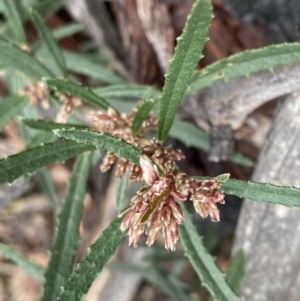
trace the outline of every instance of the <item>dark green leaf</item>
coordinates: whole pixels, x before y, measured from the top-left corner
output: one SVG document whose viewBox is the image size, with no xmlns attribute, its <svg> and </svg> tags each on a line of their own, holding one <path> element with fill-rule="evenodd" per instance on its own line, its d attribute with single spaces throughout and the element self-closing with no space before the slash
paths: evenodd
<svg viewBox="0 0 300 301">
<path fill-rule="evenodd" d="M 55 301 L 61 291 L 62 286 L 71 273 L 75 253 L 79 240 L 78 230 L 83 208 L 83 201 L 86 191 L 86 183 L 91 161 L 91 154 L 82 154 L 77 159 L 72 172 L 63 204 L 62 210 L 58 218 L 57 225 L 57 229 L 53 244 L 50 250 L 51 255 L 47 270 L 45 274 L 45 280 L 44 291 L 42 301 Z"/>
<path fill-rule="evenodd" d="M 63 80 L 51 78 L 52 79 L 48 78 L 49 79 L 44 79 L 44 80 L 48 86 L 59 91 L 60 92 L 65 93 L 79 97 L 81 99 L 86 102 L 94 105 L 103 109 L 107 109 L 110 105 L 107 103 L 105 99 L 97 95 L 90 89 L 86 87 L 67 80 Z"/>
<path fill-rule="evenodd" d="M 117 218 L 105 229 L 97 240 L 89 249 L 86 256 L 73 273 L 63 286 L 62 291 L 57 301 L 81 301 L 81 299 L 88 291 L 94 280 L 101 271 L 104 266 L 109 259 L 114 253 L 124 234 L 120 230 L 121 219 Z"/>
<path fill-rule="evenodd" d="M 36 134 L 30 139 L 28 141 L 26 144 L 26 149 L 30 149 L 35 147 L 40 146 L 47 143 L 51 143 L 55 142 L 58 138 L 53 133 L 45 132 L 40 132 Z M 26 127 L 22 127 L 23 129 Z"/>
<path fill-rule="evenodd" d="M 132 130 L 133 134 L 136 134 L 140 128 L 145 119 L 146 119 L 153 108 L 154 104 L 154 100 L 151 99 L 144 102 L 143 103 L 138 109 L 138 110 L 135 114 L 132 124 Z"/>
<path fill-rule="evenodd" d="M 96 132 L 88 130 L 74 129 L 63 129 L 61 130 L 54 130 L 54 132 L 57 136 L 66 138 L 67 139 L 73 140 L 79 143 L 83 143 L 95 146 L 98 149 L 104 149 L 110 152 L 115 154 L 119 157 L 123 157 L 136 164 L 139 164 L 139 159 L 141 151 L 132 145 L 128 143 L 124 140 L 118 137 L 115 137 L 107 133 Z"/>
<path fill-rule="evenodd" d="M 203 57 L 202 52 L 204 44 L 207 40 L 207 33 L 212 14 L 211 0 L 196 0 L 189 15 L 182 34 L 177 40 L 177 45 L 175 49 L 175 53 L 173 57 L 170 61 L 170 66 L 165 79 L 165 83 L 162 94 L 160 98 L 160 102 L 158 124 L 158 136 L 159 140 L 163 140 L 166 138 L 171 127 L 178 108 L 188 87 L 188 84 L 198 62 Z"/>
<path fill-rule="evenodd" d="M 209 291 L 215 300 L 222 301 L 238 301 L 240 300 L 232 290 L 226 282 L 224 276 L 221 272 L 216 265 L 212 256 L 208 253 L 203 245 L 202 239 L 199 235 L 197 229 L 193 223 L 192 218 L 184 205 L 183 208 L 185 219 L 184 224 L 179 227 L 179 231 L 181 242 L 184 248 L 186 255 L 190 261 L 199 277 L 202 283 Z"/>
<path fill-rule="evenodd" d="M 16 250 L 1 243 L 0 244 L 0 252 L 2 252 L 6 258 L 10 259 L 11 260 L 17 264 L 24 272 L 30 275 L 40 282 L 44 282 L 44 279 L 43 274 L 45 270 L 44 268 L 33 261 Z"/>
<path fill-rule="evenodd" d="M 16 114 L 20 112 L 29 102 L 28 98 L 20 96 L 15 95 L 13 96 L 7 97 L 1 100 L 0 103 L 0 129 L 11 119 L 16 116 Z"/>
<path fill-rule="evenodd" d="M 94 150 L 94 146 L 83 144 L 79 144 L 72 141 L 60 141 L 56 142 L 43 145 L 30 149 L 24 151 L 18 154 L 10 156 L 0 160 L 0 183 L 10 183 L 17 178 L 24 175 L 29 175 L 40 168 L 48 165 L 55 162 L 62 162 L 79 154 L 88 151 Z"/>
<path fill-rule="evenodd" d="M 65 64 L 65 59 L 62 52 L 58 46 L 54 37 L 53 36 L 51 31 L 44 22 L 40 15 L 34 10 L 32 10 L 31 13 L 32 19 L 39 32 L 49 51 L 57 65 L 60 69 L 62 72 L 62 74 L 66 76 L 67 72 L 66 63 Z"/>
<path fill-rule="evenodd" d="M 275 204 L 280 204 L 289 207 L 300 207 L 300 188 L 284 186 L 278 186 L 267 183 L 259 183 L 248 181 L 243 181 L 234 179 L 230 179 L 221 185 L 221 189 L 227 194 L 231 194 L 236 195 L 242 198 L 248 198 L 255 201 L 261 202 L 265 202 Z"/>
<path fill-rule="evenodd" d="M 2 39 L 0 39 L 0 64 L 1 68 L 9 68 L 15 69 L 23 73 L 32 79 L 39 80 L 43 77 L 51 77 L 53 76 L 51 72 L 37 60 L 23 51 L 17 47 L 13 45 Z"/>
</svg>

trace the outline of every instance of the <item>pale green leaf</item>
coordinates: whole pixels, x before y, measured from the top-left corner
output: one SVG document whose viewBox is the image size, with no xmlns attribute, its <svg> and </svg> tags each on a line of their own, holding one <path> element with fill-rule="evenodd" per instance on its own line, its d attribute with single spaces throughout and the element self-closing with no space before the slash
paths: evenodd
<svg viewBox="0 0 300 301">
<path fill-rule="evenodd" d="M 30 149 L 24 151 L 15 155 L 10 156 L 0 160 L 0 184 L 5 183 L 10 183 L 14 180 L 21 176 L 25 175 L 29 175 L 40 168 L 48 165 L 55 162 L 62 162 L 79 154 L 88 151 L 94 150 L 94 146 L 83 144 L 79 144 L 72 141 L 60 141 L 56 142 L 43 145 Z"/>
<path fill-rule="evenodd" d="M 74 165 L 70 179 L 68 183 L 67 191 L 65 196 L 62 209 L 57 221 L 57 228 L 54 240 L 50 250 L 50 260 L 45 275 L 45 283 L 42 301 L 55 301 L 61 291 L 62 286 L 69 276 L 71 274 L 74 257 L 79 240 L 79 236 L 78 231 L 83 209 L 83 201 L 86 191 L 86 186 L 87 178 L 91 162 L 91 154 L 83 154 L 79 156 Z"/>
<path fill-rule="evenodd" d="M 175 279 L 169 276 L 161 275 L 157 270 L 150 267 L 142 267 L 137 265 L 126 263 L 109 263 L 106 267 L 116 270 L 120 270 L 122 271 L 136 273 L 140 275 L 150 282 L 156 285 L 166 294 L 171 297 L 171 300 L 178 301 L 185 301 L 192 300 L 182 289 L 177 282 L 179 281 L 174 281 Z M 183 284 L 181 282 L 180 282 L 178 283 Z"/>
<path fill-rule="evenodd" d="M 140 128 L 142 124 L 146 119 L 153 108 L 154 104 L 154 100 L 150 99 L 152 100 L 148 100 L 142 103 L 135 114 L 132 124 L 132 133 L 135 134 L 137 133 Z"/>
<path fill-rule="evenodd" d="M 101 271 L 106 263 L 114 253 L 124 234 L 120 231 L 121 219 L 117 217 L 102 233 L 96 241 L 88 250 L 87 254 L 77 267 L 73 273 L 65 283 L 62 288 L 62 291 L 57 301 L 80 301 L 83 296 L 87 293 L 94 280 L 98 275 Z"/>
<path fill-rule="evenodd" d="M 32 79 L 39 80 L 43 77 L 51 77 L 53 76 L 51 72 L 37 60 L 28 54 L 17 47 L 13 45 L 2 39 L 0 39 L 0 64 L 1 68 L 15 69 L 23 73 Z"/>
<path fill-rule="evenodd" d="M 7 258 L 11 260 L 15 263 L 26 273 L 33 277 L 40 282 L 44 282 L 44 279 L 43 274 L 45 270 L 44 268 L 16 250 L 4 244 L 0 243 L 0 252 Z"/>
<path fill-rule="evenodd" d="M 92 91 L 92 90 L 87 87 L 78 84 L 67 80 L 56 79 L 52 78 L 47 78 L 49 79 L 44 79 L 45 83 L 50 87 L 59 91 L 60 92 L 65 93 L 79 97 L 81 100 L 94 105 L 103 109 L 107 109 L 110 105 L 107 103 L 105 99 L 99 96 Z"/>
<path fill-rule="evenodd" d="M 66 37 L 68 37 L 83 31 L 85 27 L 84 24 L 78 23 L 69 23 L 65 25 L 60 27 L 53 30 L 52 33 L 55 39 L 62 39 Z"/>
<path fill-rule="evenodd" d="M 209 142 L 209 135 L 205 132 L 196 126 L 189 122 L 186 122 L 175 118 L 172 126 L 170 132 L 170 136 L 177 139 L 181 141 L 186 145 L 196 147 L 208 153 L 210 147 Z M 252 166 L 253 162 L 248 158 L 242 154 L 236 151 L 234 151 L 231 156 L 231 161 L 237 164 L 245 166 Z"/>
<path fill-rule="evenodd" d="M 66 64 L 64 56 L 55 39 L 52 34 L 51 30 L 48 27 L 44 22 L 41 16 L 34 10 L 31 11 L 31 16 L 33 21 L 39 32 L 49 51 L 49 53 L 53 58 L 57 65 L 60 69 L 62 73 L 62 74 L 66 76 L 67 70 Z"/>
<path fill-rule="evenodd" d="M 113 72 L 101 65 L 90 60 L 81 54 L 69 51 L 64 51 L 64 55 L 65 57 L 68 70 L 81 74 L 97 79 L 101 80 L 102 82 L 110 84 L 114 84 L 124 82 L 124 80 Z"/>
<path fill-rule="evenodd" d="M 188 84 L 198 62 L 203 57 L 202 52 L 204 44 L 207 40 L 207 33 L 212 14 L 211 0 L 196 0 L 186 23 L 182 35 L 177 40 L 177 45 L 175 49 L 175 53 L 170 61 L 170 66 L 166 76 L 163 90 L 160 100 L 158 124 L 158 136 L 159 140 L 163 140 L 166 138 L 171 127 L 177 110 L 188 87 Z"/>
<path fill-rule="evenodd" d="M 141 151 L 132 145 L 128 143 L 124 140 L 118 137 L 115 137 L 107 133 L 97 132 L 89 130 L 73 129 L 64 129 L 60 130 L 54 130 L 54 132 L 57 136 L 66 138 L 67 139 L 73 140 L 79 143 L 83 143 L 95 146 L 98 149 L 102 149 L 106 150 L 111 153 L 114 153 L 117 157 L 122 157 L 136 164 L 139 164 L 139 159 Z"/>
<path fill-rule="evenodd" d="M 185 206 L 182 206 L 183 208 L 185 219 L 184 224 L 179 226 L 179 230 L 180 238 L 182 244 L 184 248 L 185 254 L 188 258 L 193 266 L 202 283 L 209 291 L 215 300 L 222 301 L 238 301 L 240 300 L 232 290 L 226 282 L 223 274 L 218 268 L 215 263 L 213 258 L 207 251 L 203 245 L 202 239 L 199 235 L 197 229 L 193 223 L 192 218 Z"/>
<path fill-rule="evenodd" d="M 230 262 L 226 270 L 226 272 L 225 279 L 232 289 L 237 293 L 241 286 L 241 285 L 246 273 L 246 257 L 245 253 L 241 250 L 235 254 L 235 255 L 230 261 Z"/>
<path fill-rule="evenodd" d="M 129 176 L 129 172 L 126 172 L 124 176 L 118 180 L 116 192 L 116 207 L 118 211 L 121 211 L 125 208 L 124 203 L 126 195 L 127 188 L 128 186 Z"/>
<path fill-rule="evenodd" d="M 5 11 L 9 25 L 16 39 L 19 44 L 25 44 L 26 42 L 26 36 L 23 28 L 22 15 L 22 5 L 20 1 L 4 0 L 5 7 Z"/>
<path fill-rule="evenodd" d="M 127 84 L 115 84 L 106 87 L 94 88 L 93 90 L 96 94 L 105 98 L 122 98 L 120 99 L 128 98 L 133 99 L 131 98 L 140 99 L 146 99 L 146 95 L 149 98 L 153 98 L 158 97 L 160 92 L 154 87 L 150 86 L 143 85 Z"/>
<path fill-rule="evenodd" d="M 10 96 L 5 98 L 0 101 L 0 129 L 11 119 L 15 117 L 29 102 L 28 98 L 27 97 L 14 95 L 15 96 Z"/>
<path fill-rule="evenodd" d="M 59 205 L 59 204 L 55 190 L 54 184 L 50 173 L 48 169 L 43 169 L 39 171 L 38 172 L 36 178 L 38 182 L 39 185 L 47 197 L 50 202 L 50 203 L 54 209 L 57 209 Z"/>
<path fill-rule="evenodd" d="M 222 184 L 221 189 L 227 194 L 237 195 L 242 198 L 247 198 L 256 201 L 261 202 L 265 202 L 275 204 L 280 204 L 289 207 L 300 207 L 300 188 L 284 186 L 278 186 L 267 183 L 259 183 L 255 182 L 238 180 L 234 179 L 229 179 L 224 183 Z"/>
<path fill-rule="evenodd" d="M 86 127 L 79 125 L 75 124 L 71 124 L 67 123 L 66 124 L 62 123 L 57 123 L 53 121 L 49 120 L 39 120 L 23 118 L 22 117 L 21 122 L 24 124 L 33 129 L 42 131 L 51 132 L 56 129 L 76 128 L 81 129 L 85 129 Z"/>
<path fill-rule="evenodd" d="M 300 43 L 287 43 L 283 44 L 273 45 L 258 49 L 248 50 L 218 61 L 206 67 L 199 71 L 196 71 L 191 80 L 190 87 L 188 91 L 189 94 L 194 93 L 202 88 L 211 86 L 218 81 L 227 81 L 232 78 L 240 76 L 248 76 L 252 73 L 264 70 L 272 70 L 276 67 L 282 65 L 300 62 Z"/>
</svg>

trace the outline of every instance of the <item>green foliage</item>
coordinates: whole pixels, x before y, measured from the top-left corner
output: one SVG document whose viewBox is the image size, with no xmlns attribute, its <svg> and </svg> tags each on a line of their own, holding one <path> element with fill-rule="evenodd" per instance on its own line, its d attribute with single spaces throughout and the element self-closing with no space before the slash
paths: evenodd
<svg viewBox="0 0 300 301">
<path fill-rule="evenodd" d="M 120 211 L 124 209 L 124 203 L 126 195 L 127 188 L 129 179 L 129 172 L 126 172 L 124 176 L 118 180 L 116 192 L 116 207 L 118 211 Z"/>
<path fill-rule="evenodd" d="M 236 301 L 240 300 L 228 285 L 225 280 L 224 276 L 218 268 L 214 262 L 213 258 L 207 252 L 203 244 L 202 239 L 199 235 L 197 229 L 193 223 L 192 218 L 190 214 L 184 206 L 182 206 L 184 212 L 185 220 L 184 224 L 179 227 L 180 238 L 184 248 L 185 254 L 188 258 L 193 266 L 196 272 L 201 280 L 202 284 L 207 288 L 215 300 L 230 301 Z"/>
<path fill-rule="evenodd" d="M 189 93 L 193 93 L 205 87 L 211 86 L 218 81 L 227 81 L 232 78 L 240 76 L 248 76 L 252 73 L 264 70 L 268 70 L 273 71 L 274 68 L 281 65 L 300 62 L 300 43 L 286 43 L 288 44 L 273 45 L 258 49 L 250 50 L 239 53 L 218 61 L 206 67 L 199 71 L 196 71 L 192 78 L 188 92 Z"/>
<path fill-rule="evenodd" d="M 44 22 L 41 16 L 36 11 L 32 9 L 31 14 L 32 19 L 39 32 L 41 37 L 47 46 L 49 53 L 53 58 L 57 65 L 60 69 L 63 75 L 66 76 L 67 72 L 67 69 L 65 61 L 63 54 L 61 50 L 58 46 L 54 37 L 51 31 Z"/>
<path fill-rule="evenodd" d="M 108 151 L 108 152 L 116 154 L 118 157 L 122 157 L 134 163 L 139 164 L 139 158 L 141 151 L 132 145 L 128 143 L 124 140 L 120 138 L 115 137 L 107 133 L 95 132 L 90 130 L 72 129 L 64 129 L 60 130 L 54 130 L 54 132 L 57 136 L 66 138 L 67 139 L 73 140 L 79 143 L 83 143 L 95 146 L 98 149 L 103 149 Z"/>
<path fill-rule="evenodd" d="M 0 39 L 0 67 L 3 68 L 14 69 L 19 71 L 23 73 L 29 77 L 35 80 L 39 80 L 43 77 L 53 77 L 52 73 L 44 66 L 40 62 L 17 47 L 13 45 L 2 39 Z"/>
<path fill-rule="evenodd" d="M 151 99 L 151 100 L 146 101 L 141 105 L 140 106 L 134 117 L 132 124 L 132 130 L 133 134 L 136 134 L 140 128 L 142 124 L 152 110 L 154 105 L 154 100 Z"/>
<path fill-rule="evenodd" d="M 28 97 L 22 96 L 13 95 L 5 98 L 0 101 L 0 129 L 10 120 L 16 116 L 28 103 Z"/>
<path fill-rule="evenodd" d="M 39 185 L 44 192 L 51 204 L 54 209 L 57 209 L 59 205 L 59 204 L 55 190 L 53 181 L 52 180 L 51 175 L 48 169 L 41 169 L 37 174 L 37 180 L 39 184 Z"/>
<path fill-rule="evenodd" d="M 21 2 L 19 1 L 4 0 L 5 7 L 5 11 L 9 25 L 16 39 L 16 41 L 20 44 L 25 44 L 26 42 L 26 38 L 22 23 L 22 12 L 23 10 Z"/>
<path fill-rule="evenodd" d="M 180 120 L 176 118 L 175 119 L 169 134 L 171 137 L 176 138 L 181 141 L 188 146 L 193 146 L 198 148 L 206 152 L 210 151 L 209 150 L 209 134 L 205 132 L 191 123 Z M 253 162 L 242 154 L 236 151 L 234 151 L 231 156 L 231 161 L 238 164 L 245 166 L 252 166 Z"/>
<path fill-rule="evenodd" d="M 55 29 L 52 32 L 53 37 L 56 39 L 60 39 L 71 36 L 78 33 L 83 31 L 85 27 L 83 24 L 77 23 L 69 23 L 65 25 Z"/>
<path fill-rule="evenodd" d="M 212 15 L 211 0 L 197 0 L 194 4 L 191 12 L 189 15 L 182 34 L 177 40 L 177 45 L 175 49 L 175 53 L 173 57 L 170 61 L 170 66 L 168 72 L 165 77 L 165 83 L 162 94 L 160 98 L 160 102 L 158 124 L 158 136 L 159 140 L 164 140 L 167 136 L 173 122 L 177 109 L 180 104 L 187 89 L 191 77 L 198 62 L 202 56 L 202 49 L 207 39 L 207 32 Z"/>
<path fill-rule="evenodd" d="M 226 267 L 226 272 L 225 279 L 232 289 L 237 293 L 241 286 L 244 277 L 246 273 L 246 258 L 245 254 L 242 249 L 235 254 L 235 255 L 230 261 L 230 262 L 227 268 Z"/>
<path fill-rule="evenodd" d="M 23 118 L 22 117 L 21 122 L 26 125 L 30 128 L 42 131 L 51 132 L 56 129 L 76 128 L 81 129 L 86 129 L 86 127 L 80 125 L 67 123 L 68 124 L 59 123 L 49 120 L 37 120 L 25 118 Z"/>
<path fill-rule="evenodd" d="M 260 183 L 248 181 L 243 181 L 234 179 L 230 179 L 221 185 L 221 189 L 227 194 L 231 194 L 236 195 L 242 198 L 248 198 L 255 201 L 261 202 L 265 202 L 275 204 L 280 204 L 289 207 L 300 207 L 300 188 L 283 186 L 279 186 L 273 185 L 269 183 Z"/>
<path fill-rule="evenodd" d="M 44 282 L 44 276 L 43 278 L 44 268 L 33 261 L 16 250 L 1 243 L 0 244 L 0 252 L 4 254 L 5 257 L 11 260 L 17 264 L 22 270 L 40 282 Z"/>
<path fill-rule="evenodd" d="M 124 234 L 120 230 L 121 218 L 116 218 L 102 233 L 93 245 L 89 248 L 86 256 L 77 267 L 76 269 L 62 287 L 62 291 L 57 301 L 80 301 L 84 294 L 86 294 L 92 283 L 97 276 L 101 271 L 104 266 L 109 259 L 114 253 Z"/>
<path fill-rule="evenodd" d="M 190 301 L 192 300 L 186 293 L 178 284 L 178 280 L 176 281 L 169 275 L 163 275 L 155 269 L 150 267 L 143 267 L 136 265 L 125 263 L 109 263 L 107 266 L 112 269 L 124 271 L 126 272 L 137 273 L 150 282 L 156 285 L 166 294 L 170 296 L 171 300 L 178 301 Z"/>
<path fill-rule="evenodd" d="M 94 146 L 83 144 L 79 144 L 72 141 L 60 141 L 43 145 L 29 149 L 15 155 L 10 156 L 0 160 L 0 183 L 10 183 L 14 180 L 23 175 L 29 175 L 40 168 L 48 165 L 55 162 L 62 162 L 79 154 L 88 151 L 94 150 Z"/>
<path fill-rule="evenodd" d="M 69 51 L 64 51 L 64 54 L 66 61 L 67 66 L 70 71 L 76 72 L 84 75 L 92 77 L 90 78 L 98 79 L 105 83 L 111 84 L 115 84 L 123 82 L 124 80 L 118 76 L 113 72 L 99 64 L 92 61 L 85 56 L 84 55 Z"/>
<path fill-rule="evenodd" d="M 78 158 L 73 168 L 72 174 L 68 184 L 66 195 L 64 201 L 62 210 L 58 218 L 56 234 L 50 251 L 51 255 L 47 270 L 45 274 L 45 280 L 44 291 L 42 301 L 55 301 L 61 291 L 61 287 L 71 273 L 74 257 L 79 240 L 78 230 L 83 208 L 83 201 L 86 191 L 86 183 L 91 161 L 91 154 L 81 154 Z"/>
<path fill-rule="evenodd" d="M 63 93 L 65 93 L 79 97 L 82 100 L 86 102 L 94 105 L 103 109 L 107 109 L 110 105 L 107 103 L 105 99 L 97 95 L 91 90 L 88 88 L 83 86 L 67 80 L 63 80 L 52 78 L 45 78 L 47 79 L 43 79 L 48 86 L 49 87 Z"/>
</svg>

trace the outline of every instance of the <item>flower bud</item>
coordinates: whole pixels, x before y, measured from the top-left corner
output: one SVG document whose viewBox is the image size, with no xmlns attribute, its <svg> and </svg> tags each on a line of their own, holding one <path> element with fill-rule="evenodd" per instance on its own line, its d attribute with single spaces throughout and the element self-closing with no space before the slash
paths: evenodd
<svg viewBox="0 0 300 301">
<path fill-rule="evenodd" d="M 141 155 L 140 158 L 140 165 L 142 169 L 143 173 L 143 177 L 146 183 L 150 186 L 154 184 L 159 178 L 159 174 L 156 165 L 154 165 L 148 157 L 144 155 Z"/>
</svg>

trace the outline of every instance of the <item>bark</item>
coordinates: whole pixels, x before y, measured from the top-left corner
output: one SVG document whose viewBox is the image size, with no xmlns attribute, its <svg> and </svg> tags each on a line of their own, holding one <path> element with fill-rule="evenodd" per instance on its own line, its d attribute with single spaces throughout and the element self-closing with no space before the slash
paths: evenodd
<svg viewBox="0 0 300 301">
<path fill-rule="evenodd" d="M 241 294 L 245 301 L 261 301 L 270 300 L 274 301 L 291 300 L 299 300 L 300 288 L 297 283 L 300 267 L 300 227 L 299 223 L 300 215 L 300 208 L 289 209 L 285 206 L 259 203 L 249 200 L 245 200 L 239 220 L 233 253 L 242 248 L 246 253 L 247 259 L 247 271 Z M 281 102 L 277 110 L 273 125 L 270 131 L 260 155 L 252 180 L 262 182 L 269 182 L 280 185 L 287 185 L 300 186 L 299 170 L 300 162 L 300 91 L 291 94 L 286 100 Z"/>
</svg>

